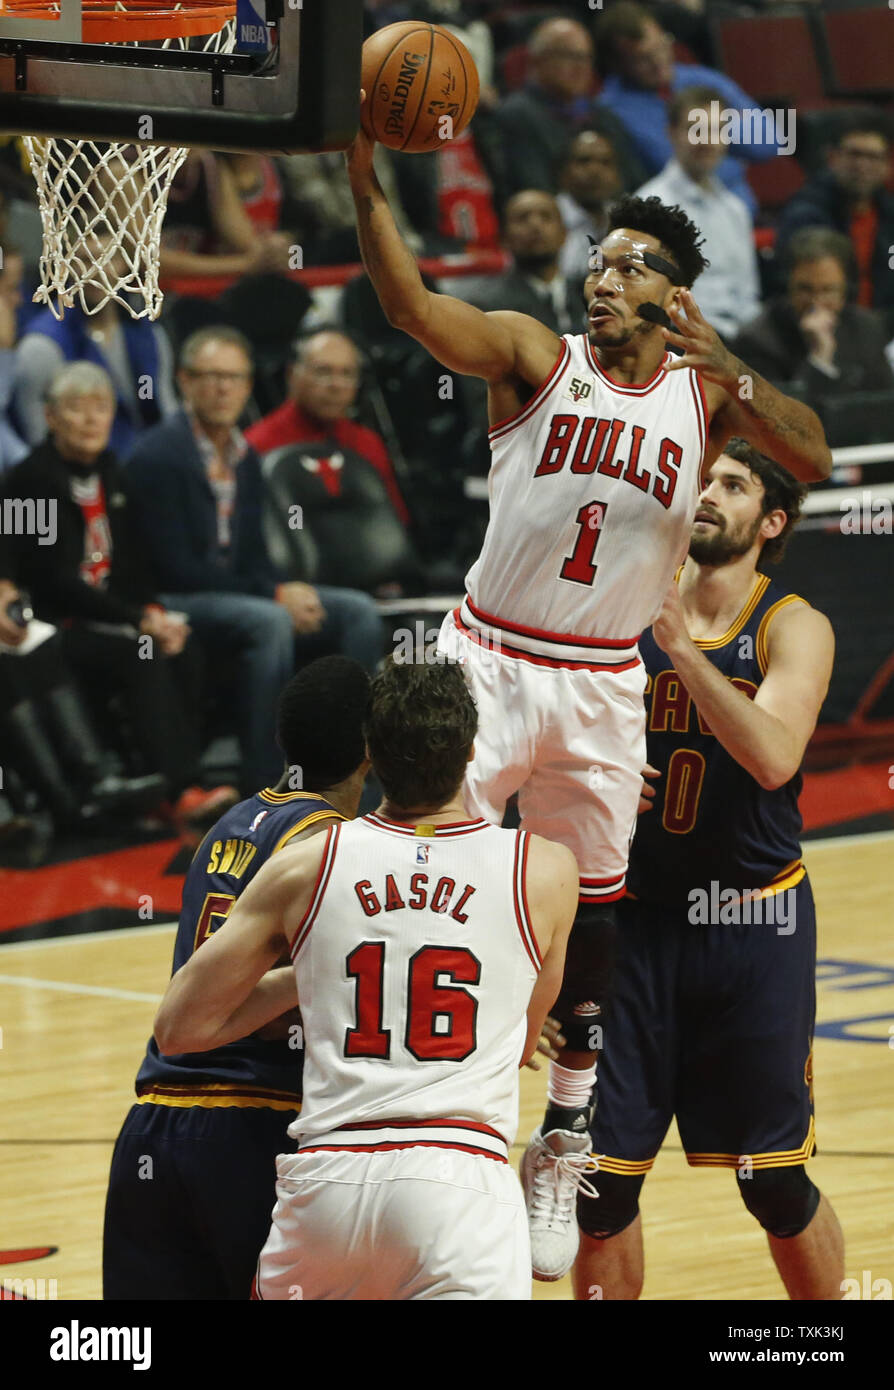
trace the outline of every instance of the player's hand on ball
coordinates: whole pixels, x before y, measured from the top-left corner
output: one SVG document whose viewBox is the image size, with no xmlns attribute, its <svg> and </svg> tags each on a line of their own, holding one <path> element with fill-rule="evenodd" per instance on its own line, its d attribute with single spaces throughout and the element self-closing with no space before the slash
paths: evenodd
<svg viewBox="0 0 894 1390">
<path fill-rule="evenodd" d="M 561 1032 L 561 1024 L 553 1018 L 548 1016 L 544 1023 L 541 1037 L 537 1045 L 536 1051 L 552 1060 L 558 1060 L 559 1054 L 558 1049 L 566 1046 L 566 1041 Z M 529 1068 L 538 1072 L 542 1068 L 533 1056 L 525 1065 Z"/>
<path fill-rule="evenodd" d="M 656 793 L 656 788 L 650 785 L 650 781 L 662 776 L 660 771 L 647 763 L 641 772 L 642 783 L 637 811 L 638 816 L 652 809 Z"/>
<path fill-rule="evenodd" d="M 737 388 L 742 365 L 727 349 L 717 333 L 700 312 L 691 291 L 683 288 L 681 297 L 684 313 L 672 307 L 666 311 L 674 326 L 674 329 L 663 328 L 667 345 L 683 349 L 683 356 L 677 357 L 668 365 L 667 370 L 673 371 L 688 367 L 696 368 L 703 377 L 734 393 Z"/>
</svg>

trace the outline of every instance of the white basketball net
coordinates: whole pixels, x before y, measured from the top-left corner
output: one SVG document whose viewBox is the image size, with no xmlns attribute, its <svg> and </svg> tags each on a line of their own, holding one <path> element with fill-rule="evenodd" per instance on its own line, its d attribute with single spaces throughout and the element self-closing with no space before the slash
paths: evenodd
<svg viewBox="0 0 894 1390">
<path fill-rule="evenodd" d="M 87 314 L 97 313 L 112 299 L 136 318 L 157 319 L 164 298 L 159 287 L 159 250 L 161 233 L 171 182 L 189 152 L 183 147 L 96 144 L 91 141 L 25 136 L 24 140 L 36 182 L 43 235 L 43 253 L 40 260 L 41 282 L 33 301 L 47 304 L 57 319 L 77 300 Z"/>
<path fill-rule="evenodd" d="M 27 136 L 23 137 L 36 182 L 43 237 L 43 253 L 40 260 L 41 285 L 33 296 L 35 302 L 46 303 L 57 320 L 77 299 L 86 314 L 96 314 L 112 299 L 135 318 L 158 318 L 164 298 L 159 286 L 159 256 L 161 232 L 171 183 L 189 151 L 184 147 L 93 142 L 88 140 Z M 228 20 L 218 32 L 197 39 L 171 38 L 157 47 L 228 53 L 235 48 L 235 20 Z"/>
</svg>

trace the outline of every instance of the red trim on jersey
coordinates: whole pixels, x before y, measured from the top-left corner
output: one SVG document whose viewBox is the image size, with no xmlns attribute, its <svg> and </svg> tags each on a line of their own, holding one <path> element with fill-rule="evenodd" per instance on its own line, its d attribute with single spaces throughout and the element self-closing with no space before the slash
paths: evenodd
<svg viewBox="0 0 894 1390">
<path fill-rule="evenodd" d="M 669 355 L 667 351 L 655 372 L 646 382 L 622 385 L 614 381 L 600 364 L 591 345 L 588 335 L 583 335 L 586 353 L 591 364 L 608 387 L 614 391 L 622 394 L 639 396 L 651 392 L 665 373 L 665 366 Z"/>
<path fill-rule="evenodd" d="M 640 634 L 628 639 L 611 639 L 589 638 L 565 635 L 546 630 L 534 628 L 502 619 L 476 606 L 466 594 L 465 603 L 475 618 L 489 626 L 497 627 L 542 641 L 553 642 L 558 644 L 610 650 L 632 648 L 638 643 Z"/>
<path fill-rule="evenodd" d="M 319 910 L 330 876 L 335 857 L 338 836 L 343 822 L 337 822 L 329 827 L 327 831 L 320 865 L 308 908 L 297 928 L 290 947 L 290 954 L 293 961 L 304 942 Z"/>
<path fill-rule="evenodd" d="M 300 1154 L 324 1151 L 340 1151 L 354 1153 L 365 1153 L 384 1152 L 419 1147 L 436 1147 L 464 1152 L 486 1157 L 500 1163 L 507 1164 L 508 1159 L 489 1150 L 459 1143 L 433 1140 L 418 1140 L 399 1141 L 368 1145 L 326 1144 L 303 1147 L 299 1150 Z"/>
<path fill-rule="evenodd" d="M 701 455 L 699 471 L 699 486 L 702 487 L 702 482 L 708 437 L 708 413 L 702 385 L 700 378 L 694 369 L 690 369 L 689 378 L 689 383 L 695 406 L 696 420 L 701 442 Z"/>
<path fill-rule="evenodd" d="M 568 363 L 571 355 L 568 343 L 563 339 L 559 354 L 549 375 L 525 405 L 514 414 L 498 422 L 489 428 L 488 435 L 491 441 L 519 425 L 529 418 L 535 411 L 555 384 L 557 377 Z"/>
<path fill-rule="evenodd" d="M 587 904 L 613 902 L 625 897 L 626 873 L 609 879 L 599 879 L 588 876 L 581 876 L 579 883 L 579 901 Z"/>
<path fill-rule="evenodd" d="M 458 1119 L 446 1119 L 442 1117 L 418 1120 L 409 1119 L 389 1120 L 374 1120 L 363 1122 L 357 1122 L 338 1126 L 338 1132 L 345 1132 L 407 1128 L 452 1128 L 467 1129 L 486 1134 L 505 1143 L 504 1136 L 489 1126 L 477 1121 Z"/>
<path fill-rule="evenodd" d="M 639 656 L 620 663 L 596 663 L 576 660 L 572 658 L 556 658 L 544 656 L 511 646 L 501 642 L 499 646 L 499 654 L 530 663 L 555 669 L 585 670 L 592 672 L 623 672 L 634 668 L 640 664 Z M 478 644 L 493 650 L 492 644 L 474 629 L 467 626 L 462 620 L 459 608 L 452 612 L 458 630 Z"/>
<path fill-rule="evenodd" d="M 445 835 L 453 837 L 472 833 L 489 826 L 489 822 L 480 817 L 472 820 L 434 825 L 432 828 L 436 835 Z M 379 826 L 412 837 L 416 837 L 416 825 L 427 824 L 423 816 L 416 817 L 412 825 L 394 821 L 377 813 L 369 813 L 361 819 Z"/>
<path fill-rule="evenodd" d="M 542 965 L 542 959 L 537 941 L 531 925 L 530 916 L 526 896 L 525 880 L 529 842 L 528 832 L 518 831 L 516 835 L 516 842 L 513 865 L 513 902 L 517 926 L 526 952 L 535 970 L 539 972 Z"/>
</svg>

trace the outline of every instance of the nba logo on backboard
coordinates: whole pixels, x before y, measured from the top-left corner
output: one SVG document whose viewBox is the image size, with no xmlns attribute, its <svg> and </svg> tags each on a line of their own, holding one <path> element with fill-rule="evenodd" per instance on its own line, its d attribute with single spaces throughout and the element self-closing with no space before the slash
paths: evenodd
<svg viewBox="0 0 894 1390">
<path fill-rule="evenodd" d="M 237 0 L 236 17 L 236 50 L 242 52 L 268 52 L 271 47 L 271 33 L 266 24 L 266 0 Z"/>
<path fill-rule="evenodd" d="M 416 847 L 416 860 L 417 864 L 425 865 L 429 863 L 430 846 L 426 844 L 418 844 Z"/>
</svg>

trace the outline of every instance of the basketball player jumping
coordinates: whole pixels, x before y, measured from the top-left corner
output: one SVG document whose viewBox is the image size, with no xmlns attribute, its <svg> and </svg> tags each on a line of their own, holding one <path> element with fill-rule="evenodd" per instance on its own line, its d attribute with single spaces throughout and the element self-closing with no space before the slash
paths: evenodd
<svg viewBox="0 0 894 1390">
<path fill-rule="evenodd" d="M 592 1135 L 600 1160 L 599 1202 L 579 1201 L 579 1218 L 584 1234 L 574 1271 L 577 1298 L 637 1299 L 643 1284 L 643 1247 L 638 1195 L 675 1113 L 689 1164 L 732 1169 L 745 1206 L 767 1232 L 770 1250 L 790 1299 L 840 1300 L 844 1268 L 843 1240 L 833 1208 L 807 1176 L 805 1162 L 814 1152 L 812 1047 L 815 1013 L 816 926 L 812 893 L 800 853 L 799 766 L 828 686 L 835 643 L 828 619 L 756 569 L 780 557 L 806 491 L 787 472 L 740 439 L 731 441 L 710 470 L 695 516 L 688 558 L 641 647 L 647 673 L 648 762 L 662 774 L 653 808 L 639 825 L 629 861 L 629 898 L 619 905 L 618 953 Z"/>
<path fill-rule="evenodd" d="M 280 1156 L 274 1221 L 258 1265 L 257 1296 L 262 1299 L 529 1299 L 530 1247 L 522 1194 L 507 1157 L 518 1124 L 518 1066 L 531 1055 L 562 980 L 566 944 L 577 904 L 578 866 L 566 847 L 465 816 L 461 785 L 477 728 L 476 708 L 458 664 L 388 664 L 374 680 L 367 726 L 368 751 L 386 794 L 379 811 L 273 857 L 236 903 L 225 926 L 173 977 L 155 1022 L 155 1036 L 164 1052 L 198 1052 L 240 1038 L 295 1003 L 296 984 L 306 1038 L 302 1113 L 289 1129 L 299 1151 Z M 295 969 L 271 969 L 287 945 Z"/>
<path fill-rule="evenodd" d="M 347 156 L 364 262 L 389 321 L 415 338 L 449 369 L 488 382 L 491 453 L 490 519 L 481 554 L 466 578 L 466 599 L 441 629 L 443 648 L 467 663 L 483 729 L 465 784 L 468 807 L 499 825 L 508 797 L 517 790 L 522 826 L 572 848 L 580 868 L 580 901 L 558 1008 L 568 1046 L 550 1069 L 547 1118 L 533 1137 L 524 1162 L 535 1276 L 556 1279 L 569 1268 L 577 1251 L 574 1190 L 587 1166 L 589 1105 L 615 931 L 613 906 L 622 896 L 645 756 L 643 693 L 645 674 L 637 649 L 638 634 L 654 619 L 688 542 L 701 476 L 734 433 L 773 453 L 798 479 L 827 477 L 832 461 L 818 418 L 808 407 L 781 394 L 730 353 L 698 310 L 690 288 L 705 264 L 698 231 L 680 209 L 630 197 L 616 204 L 585 290 L 587 333 L 561 337 L 526 314 L 487 312 L 425 288 L 413 257 L 401 238 L 372 168 L 373 143 L 361 129 Z"/>
</svg>

